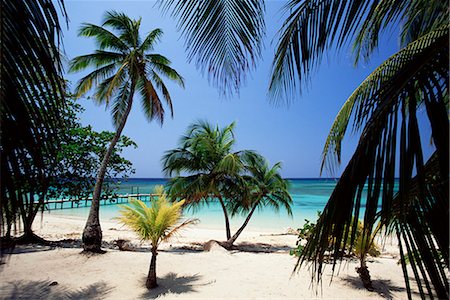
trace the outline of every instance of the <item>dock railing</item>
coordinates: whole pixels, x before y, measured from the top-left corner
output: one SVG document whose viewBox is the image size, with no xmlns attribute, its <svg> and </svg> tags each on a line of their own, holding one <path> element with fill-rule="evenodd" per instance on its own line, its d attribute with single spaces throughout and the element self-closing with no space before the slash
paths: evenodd
<svg viewBox="0 0 450 300">
<path fill-rule="evenodd" d="M 44 201 L 45 208 L 46 210 L 65 209 L 72 208 L 89 207 L 92 200 L 92 196 L 88 198 L 72 199 L 52 199 Z M 105 197 L 101 197 L 100 201 L 100 205 L 111 205 L 116 204 L 127 203 L 133 198 L 138 199 L 145 202 L 152 201 L 152 199 L 161 195 L 152 193 L 148 194 L 143 194 L 135 193 L 137 194 L 115 195 Z"/>
</svg>

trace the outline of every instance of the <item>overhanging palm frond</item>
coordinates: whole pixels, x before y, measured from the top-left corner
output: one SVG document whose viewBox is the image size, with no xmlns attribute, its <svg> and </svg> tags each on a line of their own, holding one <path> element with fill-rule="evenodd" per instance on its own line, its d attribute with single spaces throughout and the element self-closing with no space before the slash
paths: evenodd
<svg viewBox="0 0 450 300">
<path fill-rule="evenodd" d="M 397 0 L 393 1 L 387 0 L 375 1 L 373 5 L 374 9 L 367 17 L 359 30 L 354 43 L 354 48 L 356 63 L 358 63 L 359 59 L 363 58 L 367 61 L 372 53 L 378 46 L 379 35 L 384 30 L 393 24 L 401 23 L 401 45 L 405 46 L 409 43 L 428 33 L 437 29 L 448 23 L 448 14 L 446 11 L 448 7 L 444 1 L 436 0 L 427 1 L 425 0 Z"/>
<path fill-rule="evenodd" d="M 168 0 L 170 1 L 159 1 L 159 5 L 165 13 L 170 10 L 170 14 L 178 20 L 178 28 L 185 39 L 185 45 L 189 62 L 194 61 L 197 67 L 203 74 L 207 73 L 210 81 L 222 94 L 227 95 L 238 92 L 241 85 L 245 82 L 248 71 L 252 70 L 261 55 L 262 39 L 265 33 L 264 10 L 264 2 L 255 0 L 232 0 L 216 0 L 198 1 L 194 0 L 184 1 Z"/>
<path fill-rule="evenodd" d="M 374 8 L 373 4 L 380 1 L 332 0 L 327 1 L 319 0 L 291 0 L 284 7 L 284 12 L 288 15 L 282 27 L 278 33 L 279 39 L 274 60 L 272 64 L 271 78 L 269 86 L 269 95 L 272 100 L 289 102 L 297 92 L 301 91 L 301 85 L 307 81 L 309 73 L 321 62 L 323 52 L 334 45 L 340 47 L 352 37 L 364 19 Z"/>
<path fill-rule="evenodd" d="M 432 127 L 433 137 L 438 143 L 436 151 L 443 180 L 448 180 L 448 118 L 446 109 L 448 89 L 448 40 L 449 36 L 448 27 L 444 26 L 411 43 L 387 61 L 371 75 L 355 92 L 346 104 L 344 111 L 335 122 L 324 153 L 340 149 L 340 143 L 353 110 L 355 128 L 364 127 L 357 148 L 335 188 L 317 224 L 314 232 L 305 247 L 297 266 L 309 260 L 313 260 L 315 265 L 313 275 L 320 277 L 325 254 L 329 245 L 329 237 L 334 237 L 332 244 L 333 253 L 344 253 L 346 245 L 341 241 L 350 239 L 350 246 L 354 242 L 357 223 L 363 203 L 363 189 L 367 186 L 364 220 L 363 240 L 368 239 L 378 216 L 383 224 L 389 220 L 394 203 L 395 169 L 399 167 L 399 206 L 406 207 L 412 200 L 407 196 L 414 183 L 414 174 L 419 178 L 420 202 L 419 210 L 423 213 L 415 213 L 415 220 L 408 219 L 405 209 L 402 221 L 408 222 L 403 231 L 416 246 L 424 239 L 437 241 L 438 245 L 448 244 L 448 231 L 436 230 L 426 211 L 433 211 L 432 217 L 436 220 L 448 220 L 448 193 L 441 193 L 439 198 L 433 199 L 425 197 L 427 186 L 423 181 L 425 168 L 417 116 L 417 110 L 420 105 L 425 106 Z M 422 273 L 429 277 L 438 298 L 448 298 L 448 288 L 446 280 L 439 271 L 439 262 L 429 260 L 424 261 L 426 267 Z M 432 252 L 437 252 L 436 244 L 428 243 Z M 428 233 L 425 237 L 420 237 L 417 232 Z M 433 208 L 438 207 L 446 208 L 438 211 Z M 408 255 L 414 255 L 408 251 L 412 248 L 407 246 Z M 334 258 L 334 264 L 339 257 L 337 254 Z M 416 280 L 421 280 L 415 272 Z M 414 230 L 407 233 L 406 228 Z"/>
<path fill-rule="evenodd" d="M 446 48 L 446 40 L 448 36 L 448 26 L 443 26 L 410 44 L 388 59 L 365 79 L 346 101 L 337 116 L 332 126 L 324 147 L 321 171 L 326 167 L 332 171 L 336 162 L 340 164 L 341 152 L 341 144 L 352 116 L 354 116 L 354 131 L 359 130 L 367 120 L 371 118 L 373 113 L 384 99 L 379 96 L 388 94 L 393 97 L 408 90 L 405 82 L 421 79 L 415 89 L 419 89 L 426 94 L 437 94 L 440 98 L 445 99 L 442 95 L 447 87 L 443 81 L 448 76 L 447 68 L 443 65 L 449 56 L 445 54 Z M 434 92 L 430 91 L 434 88 L 438 89 Z"/>
<path fill-rule="evenodd" d="M 448 249 L 449 237 L 449 230 L 447 226 L 442 226 L 442 217 L 448 217 L 448 201 L 449 185 L 448 176 L 441 177 L 441 166 L 436 151 L 424 166 L 423 170 L 411 180 L 410 187 L 406 194 L 397 193 L 394 198 L 391 214 L 386 223 L 387 230 L 395 231 L 400 242 L 401 252 L 408 254 L 410 265 L 419 287 L 421 294 L 424 294 L 423 287 L 424 285 L 429 295 L 433 294 L 432 287 L 441 287 L 436 292 L 442 295 L 446 292 L 444 287 L 448 286 L 445 268 L 449 265 Z M 402 266 L 404 273 L 408 276 L 408 270 L 405 264 L 405 260 L 401 259 Z M 409 286 L 407 280 L 405 285 Z"/>
<path fill-rule="evenodd" d="M 61 31 L 58 14 L 53 2 L 49 0 L 36 1 L 30 0 L 21 1 L 2 1 L 1 6 L 1 26 L 2 30 L 1 53 L 1 71 L 2 75 L 0 96 L 1 126 L 1 173 L 2 183 L 1 187 L 0 224 L 10 223 L 12 215 L 17 215 L 19 207 L 23 205 L 29 194 L 42 196 L 46 191 L 47 180 L 51 173 L 59 143 L 59 128 L 63 128 L 59 113 L 64 104 L 64 82 L 61 76 L 62 71 L 59 48 Z M 62 1 L 56 1 L 60 6 L 63 16 L 65 16 L 65 9 Z M 40 203 L 30 205 L 30 212 L 40 207 Z M 27 218 L 27 212 L 22 211 L 22 217 Z M 4 234 L 2 226 L 0 235 Z"/>
</svg>

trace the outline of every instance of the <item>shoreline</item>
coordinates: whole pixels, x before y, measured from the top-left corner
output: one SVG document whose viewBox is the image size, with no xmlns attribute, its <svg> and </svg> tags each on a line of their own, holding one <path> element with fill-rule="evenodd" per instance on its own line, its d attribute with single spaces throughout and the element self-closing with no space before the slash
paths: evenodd
<svg viewBox="0 0 450 300">
<path fill-rule="evenodd" d="M 297 235 L 286 235 L 280 232 L 245 230 L 236 242 L 237 250 L 228 251 L 216 246 L 210 252 L 202 251 L 202 244 L 212 239 L 225 240 L 225 230 L 206 229 L 195 226 L 182 231 L 180 235 L 160 245 L 157 263 L 157 275 L 159 282 L 159 287 L 150 291 L 145 288 L 145 279 L 148 271 L 150 259 L 149 243 L 140 241 L 134 233 L 116 222 L 102 221 L 103 240 L 111 245 L 115 239 L 127 239 L 137 248 L 132 251 L 121 251 L 109 247 L 104 255 L 82 255 L 79 243 L 66 248 L 33 245 L 17 246 L 0 269 L 3 279 L 0 284 L 0 298 L 34 298 L 118 299 L 156 298 L 161 299 L 255 299 L 264 298 L 285 299 L 314 298 L 325 299 L 329 298 L 340 299 L 404 299 L 406 295 L 401 267 L 398 262 L 395 242 L 385 246 L 380 257 L 370 258 L 367 262 L 376 292 L 369 292 L 364 289 L 355 269 L 359 265 L 359 261 L 352 259 L 345 260 L 338 266 L 339 272 L 335 273 L 331 285 L 328 285 L 332 277 L 330 265 L 326 263 L 322 279 L 327 288 L 311 289 L 311 275 L 306 266 L 293 273 L 297 258 L 289 255 L 290 248 L 295 246 Z M 36 234 L 48 240 L 58 241 L 65 239 L 79 240 L 85 223 L 84 219 L 43 214 L 42 225 L 38 215 L 34 228 Z"/>
</svg>

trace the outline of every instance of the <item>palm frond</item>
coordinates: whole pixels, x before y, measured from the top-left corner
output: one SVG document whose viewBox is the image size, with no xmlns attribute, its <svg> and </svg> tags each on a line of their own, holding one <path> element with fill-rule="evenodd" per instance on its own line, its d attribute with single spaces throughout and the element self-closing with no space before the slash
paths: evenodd
<svg viewBox="0 0 450 300">
<path fill-rule="evenodd" d="M 177 225 L 181 219 L 182 211 L 184 200 L 172 203 L 167 201 L 167 195 L 162 192 L 162 188 L 157 188 L 156 192 L 160 195 L 158 199 L 153 201 L 149 207 L 142 201 L 134 199 L 130 202 L 130 205 L 121 205 L 122 210 L 119 211 L 120 215 L 117 220 L 137 232 L 143 240 L 147 240 L 151 241 L 153 247 L 157 247 L 162 242 L 167 240 L 178 232 L 183 228 L 189 225 L 195 224 L 199 221 L 195 219 L 186 220 L 180 224 Z"/>
<path fill-rule="evenodd" d="M 354 35 L 359 25 L 363 22 L 365 17 L 374 9 L 374 4 L 380 1 L 332 0 L 328 1 L 316 0 L 304 1 L 300 0 L 291 0 L 284 7 L 284 13 L 288 16 L 278 33 L 279 41 L 276 48 L 276 53 L 272 65 L 271 78 L 269 86 L 269 96 L 274 101 L 289 103 L 301 89 L 301 85 L 306 82 L 311 71 L 321 62 L 324 51 L 334 45 L 341 47 Z"/>
<path fill-rule="evenodd" d="M 141 99 L 142 107 L 144 113 L 148 120 L 156 119 L 162 125 L 164 121 L 164 115 L 165 111 L 157 92 L 154 86 L 150 80 L 146 76 L 142 76 L 138 82 L 137 86 L 138 90 L 141 95 Z"/>
<path fill-rule="evenodd" d="M 158 41 L 159 41 L 163 34 L 163 32 L 161 29 L 157 28 L 157 29 L 152 30 L 146 37 L 142 43 L 139 47 L 139 50 L 142 51 L 146 51 L 153 50 L 154 46 L 154 44 Z M 171 62 L 165 62 L 166 64 Z"/>
<path fill-rule="evenodd" d="M 100 50 L 96 50 L 93 54 L 84 55 L 76 57 L 70 61 L 69 66 L 69 72 L 77 72 L 85 69 L 89 67 L 99 68 L 107 64 L 115 63 L 125 58 L 124 57 L 123 54 L 112 52 Z"/>
<path fill-rule="evenodd" d="M 29 195 L 41 197 L 46 191 L 60 142 L 60 130 L 63 126 L 59 114 L 65 103 L 64 85 L 59 47 L 61 35 L 60 20 L 53 1 L 46 0 L 38 1 L 24 0 L 22 1 L 2 1 L 1 6 L 1 24 L 2 32 L 1 71 L 2 75 L 0 96 L 1 128 L 1 175 L 2 179 L 0 209 L 0 235 L 4 234 L 3 225 L 12 221 L 22 207 L 22 217 L 26 216 L 23 205 Z M 28 217 L 42 204 L 40 202 L 31 205 Z M 56 1 L 60 6 L 63 17 L 66 17 L 63 1 Z"/>
<path fill-rule="evenodd" d="M 404 46 L 428 33 L 437 29 L 448 23 L 447 5 L 442 1 L 437 0 L 427 1 L 423 0 L 391 1 L 385 0 L 383 1 L 376 1 L 373 5 L 372 11 L 367 17 L 359 30 L 354 42 L 355 62 L 358 63 L 359 59 L 363 58 L 367 61 L 372 53 L 378 46 L 379 37 L 381 32 L 393 24 L 398 23 L 402 24 L 401 33 L 401 44 Z"/>
<path fill-rule="evenodd" d="M 424 171 L 424 161 L 417 115 L 419 106 L 425 105 L 434 135 L 441 145 L 436 149 L 444 178 L 448 178 L 448 168 L 448 120 L 446 106 L 449 100 L 442 98 L 448 92 L 448 27 L 445 26 L 427 34 L 410 44 L 388 60 L 370 76 L 354 94 L 355 104 L 355 128 L 364 127 L 357 148 L 336 186 L 316 226 L 317 230 L 313 233 L 304 249 L 297 266 L 310 260 L 314 261 L 313 275 L 320 279 L 325 254 L 329 247 L 329 237 L 333 237 L 332 248 L 334 253 L 344 253 L 346 244 L 341 242 L 350 239 L 350 248 L 355 240 L 355 233 L 363 202 L 363 189 L 367 187 L 365 203 L 363 239 L 367 239 L 377 221 L 385 222 L 392 217 L 396 167 L 399 174 L 399 205 L 405 209 L 412 200 L 407 196 L 414 184 L 413 175 L 417 174 L 420 193 L 420 213 L 416 212 L 414 220 L 408 220 L 404 214 L 403 219 L 410 223 L 398 231 L 409 235 L 401 237 L 402 241 L 410 243 L 406 247 L 409 254 L 412 249 L 411 240 L 417 245 L 427 239 L 444 241 L 441 231 L 432 231 L 425 236 L 418 236 L 418 229 L 422 234 L 429 226 L 425 210 L 434 210 L 434 217 L 448 221 L 448 193 L 441 195 L 442 200 L 425 197 L 427 186 L 423 181 Z M 433 266 L 429 258 L 427 268 L 420 273 L 428 275 L 438 298 L 448 298 L 448 288 L 439 271 L 439 262 Z M 447 209 L 439 212 L 435 211 L 436 201 L 442 202 Z M 436 252 L 435 246 L 429 241 L 430 252 Z M 347 121 L 349 114 L 345 114 L 342 121 L 344 125 Z M 414 273 L 416 280 L 420 281 L 419 273 Z M 334 255 L 334 264 L 339 259 L 339 255 Z M 443 128 L 437 129 L 439 123 Z"/>
<path fill-rule="evenodd" d="M 429 94 L 428 90 L 432 87 L 437 89 L 437 93 L 443 93 L 446 87 L 441 82 L 446 76 L 446 69 L 440 64 L 445 62 L 448 57 L 445 53 L 446 49 L 445 41 L 448 36 L 448 27 L 444 26 L 425 35 L 416 41 L 413 42 L 392 56 L 383 63 L 365 79 L 346 101 L 337 116 L 332 126 L 324 147 L 321 171 L 326 167 L 332 171 L 336 162 L 340 163 L 341 151 L 341 143 L 344 137 L 352 115 L 354 115 L 354 131 L 359 130 L 368 119 L 370 119 L 373 113 L 380 104 L 380 100 L 384 100 L 380 95 L 391 93 L 393 97 L 407 90 L 408 87 L 403 82 L 413 81 L 417 78 L 421 79 L 422 85 L 414 88 L 421 88 L 423 92 Z M 434 70 L 429 69 L 434 66 Z M 431 86 L 427 86 L 430 81 Z"/>
<path fill-rule="evenodd" d="M 98 85 L 102 81 L 112 75 L 117 68 L 117 64 L 114 62 L 99 68 L 93 71 L 79 80 L 75 89 L 75 93 L 76 97 L 80 97 L 87 93 L 94 86 Z M 112 78 L 112 82 L 116 78 L 115 74 Z M 100 101 L 104 101 L 106 99 L 99 98 Z M 114 86 L 116 85 L 111 85 Z"/>
<path fill-rule="evenodd" d="M 265 33 L 264 10 L 264 2 L 253 0 L 238 1 L 220 0 L 197 1 L 193 0 L 185 1 L 168 0 L 170 1 L 159 1 L 159 5 L 164 12 L 169 11 L 172 17 L 178 20 L 177 26 L 185 40 L 185 46 L 190 62 L 194 61 L 197 67 L 203 74 L 207 73 L 210 83 L 225 95 L 236 93 L 245 81 L 247 72 L 253 69 L 261 55 L 262 39 Z"/>
<path fill-rule="evenodd" d="M 108 30 L 107 29 L 97 25 L 87 23 L 83 23 L 79 30 L 78 35 L 86 37 L 95 37 L 97 45 L 101 50 L 108 49 L 119 51 L 124 54 L 127 54 L 129 51 L 129 47 L 118 37 L 113 33 Z"/>
</svg>

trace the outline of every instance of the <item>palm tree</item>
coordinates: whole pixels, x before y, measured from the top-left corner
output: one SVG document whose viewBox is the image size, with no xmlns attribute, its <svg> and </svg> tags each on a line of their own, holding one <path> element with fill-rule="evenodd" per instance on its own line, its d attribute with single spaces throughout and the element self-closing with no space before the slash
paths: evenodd
<svg viewBox="0 0 450 300">
<path fill-rule="evenodd" d="M 34 217 L 42 206 L 52 173 L 62 134 L 60 128 L 64 125 L 58 117 L 65 104 L 64 81 L 62 77 L 62 68 L 59 52 L 61 34 L 60 19 L 55 3 L 58 3 L 64 20 L 66 16 L 63 1 L 42 0 L 44 1 L 24 0 L 22 1 L 1 1 L 1 69 L 0 110 L 1 143 L 0 152 L 1 164 L 0 169 L 2 181 L 0 199 L 0 236 L 8 238 L 10 225 L 20 217 L 24 226 L 23 240 L 27 242 L 34 241 L 41 241 L 31 230 Z"/>
<path fill-rule="evenodd" d="M 214 198 L 218 199 L 224 214 L 227 240 L 231 238 L 229 219 L 228 213 L 226 207 L 226 203 L 225 191 L 235 182 L 234 177 L 241 172 L 243 165 L 240 158 L 245 154 L 253 153 L 250 151 L 244 151 L 232 152 L 232 148 L 235 142 L 233 130 L 234 130 L 235 122 L 221 129 L 218 126 L 214 127 L 205 121 L 199 121 L 189 127 L 186 135 L 181 138 L 179 148 L 174 149 L 166 152 L 162 159 L 163 170 L 167 176 L 178 175 L 169 181 L 168 186 L 169 195 L 174 198 L 181 198 L 186 199 L 187 204 L 193 207 L 206 204 Z M 180 176 L 181 172 L 188 173 L 188 176 Z"/>
<path fill-rule="evenodd" d="M 331 170 L 340 161 L 341 143 L 351 119 L 354 123 L 353 128 L 362 132 L 358 146 L 343 173 L 317 225 L 318 230 L 309 239 L 298 265 L 310 260 L 317 264 L 312 275 L 320 279 L 328 238 L 333 237 L 333 252 L 342 254 L 342 239 L 350 238 L 353 244 L 361 206 L 362 190 L 367 183 L 368 189 L 364 219 L 364 235 L 370 234 L 378 216 L 379 220 L 398 234 L 401 255 L 412 256 L 420 251 L 424 253 L 420 260 L 414 260 L 411 265 L 422 296 L 433 294 L 432 287 L 439 298 L 448 298 L 449 292 L 444 268 L 448 263 L 449 226 L 440 226 L 439 222 L 449 223 L 448 173 L 449 159 L 448 83 L 449 47 L 449 14 L 447 2 L 438 0 L 373 0 L 369 1 L 347 0 L 290 0 L 285 6 L 286 19 L 279 33 L 279 39 L 273 64 L 269 92 L 271 99 L 289 101 L 295 97 L 312 72 L 320 63 L 324 52 L 334 47 L 341 49 L 353 42 L 357 64 L 360 58 L 369 59 L 372 52 L 377 48 L 380 34 L 400 24 L 401 49 L 382 64 L 358 87 L 346 102 L 336 118 L 325 146 L 323 165 Z M 172 0 L 166 5 L 160 0 L 161 5 L 179 19 L 179 25 L 188 41 L 193 36 L 192 55 L 202 55 L 197 43 L 201 43 L 218 57 L 226 45 L 219 43 L 211 46 L 212 41 L 226 39 L 223 27 L 206 26 L 210 19 L 205 17 L 214 7 L 211 0 L 199 5 Z M 425 163 L 421 147 L 419 126 L 417 116 L 424 107 L 432 130 L 432 140 L 436 150 Z M 244 32 L 261 23 L 262 11 L 257 15 L 230 9 L 231 19 Z M 254 1 L 237 1 L 227 1 L 229 7 L 255 7 Z M 241 47 L 259 47 L 250 42 L 246 35 L 238 36 Z M 406 265 L 402 265 L 409 298 L 411 293 Z M 399 191 L 394 193 L 396 171 L 399 175 Z M 213 67 L 215 62 L 201 61 L 203 68 Z M 245 65 L 238 55 L 230 54 L 230 58 Z M 437 259 L 439 250 L 443 253 L 444 260 Z M 225 78 L 233 78 L 234 72 L 228 72 Z M 220 14 L 218 22 L 228 19 Z M 422 288 L 422 282 L 426 287 L 426 292 Z M 382 209 L 377 212 L 380 203 Z"/>
<path fill-rule="evenodd" d="M 160 243 L 166 241 L 179 232 L 183 228 L 189 225 L 197 223 L 197 219 L 189 219 L 179 224 L 182 216 L 182 207 L 184 200 L 175 203 L 171 203 L 167 200 L 167 196 L 164 192 L 162 186 L 155 188 L 155 193 L 159 195 L 158 200 L 152 202 L 150 207 L 140 200 L 131 200 L 130 206 L 124 205 L 119 206 L 123 209 L 119 212 L 121 215 L 118 220 L 138 233 L 142 240 L 147 240 L 151 242 L 151 250 L 152 254 L 150 266 L 145 286 L 149 289 L 157 287 L 156 266 L 156 259 L 158 247 Z"/>
<path fill-rule="evenodd" d="M 253 214 L 257 208 L 271 207 L 278 211 L 281 207 L 285 208 L 289 216 L 292 216 L 292 199 L 288 191 L 288 181 L 282 178 L 279 172 L 281 168 L 281 163 L 279 162 L 270 167 L 267 161 L 260 155 L 243 155 L 243 161 L 246 174 L 240 178 L 241 188 L 234 189 L 234 197 L 229 202 L 229 206 L 232 216 L 238 213 L 249 213 L 241 226 L 232 237 L 227 240 L 223 245 L 227 248 L 231 248 L 236 240 L 248 224 Z"/>
<path fill-rule="evenodd" d="M 175 70 L 170 67 L 170 61 L 162 55 L 150 52 L 163 34 L 161 29 L 156 29 L 152 31 L 142 40 L 139 34 L 141 19 L 133 20 L 124 14 L 113 11 L 106 12 L 102 26 L 91 24 L 84 24 L 79 31 L 80 36 L 91 37 L 95 38 L 99 49 L 91 54 L 76 57 L 70 63 L 70 72 L 82 71 L 90 66 L 96 69 L 81 79 L 76 88 L 76 94 L 79 98 L 95 87 L 95 92 L 93 99 L 99 104 L 103 104 L 111 108 L 116 133 L 112 139 L 98 172 L 90 212 L 83 234 L 83 246 L 86 251 L 100 252 L 102 235 L 99 219 L 99 201 L 107 165 L 114 148 L 121 134 L 132 106 L 135 92 L 140 94 L 144 114 L 149 121 L 156 119 L 162 124 L 164 119 L 165 111 L 162 104 L 161 97 L 165 100 L 173 117 L 172 99 L 161 75 L 184 87 L 184 80 Z M 113 29 L 117 34 L 107 29 L 107 27 Z"/>
</svg>

